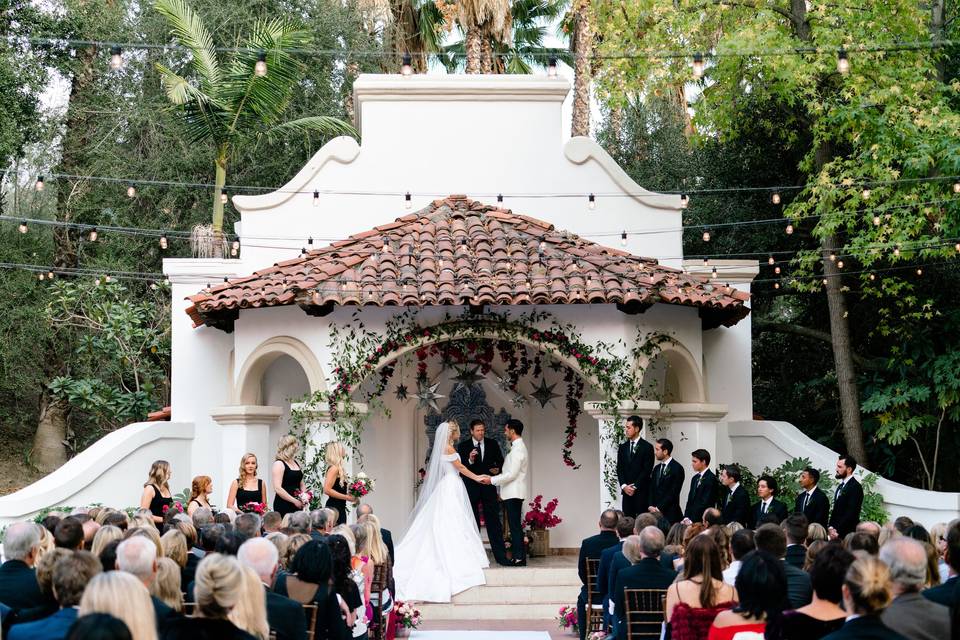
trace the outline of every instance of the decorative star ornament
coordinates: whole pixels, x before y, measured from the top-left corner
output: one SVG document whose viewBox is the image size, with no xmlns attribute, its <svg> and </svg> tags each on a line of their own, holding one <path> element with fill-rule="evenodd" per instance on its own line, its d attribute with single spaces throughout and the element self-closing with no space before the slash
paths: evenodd
<svg viewBox="0 0 960 640">
<path fill-rule="evenodd" d="M 552 399 L 555 398 L 561 397 L 560 394 L 553 393 L 553 389 L 557 386 L 556 383 L 552 385 L 547 385 L 545 379 L 543 377 L 539 384 L 530 395 L 530 397 L 540 402 L 541 408 L 545 408 L 548 403 L 552 405 Z"/>
<path fill-rule="evenodd" d="M 402 384 L 398 384 L 395 390 L 395 395 L 398 400 L 404 401 L 408 399 L 408 388 Z"/>
<path fill-rule="evenodd" d="M 498 388 L 505 393 L 513 393 L 513 389 L 509 377 L 503 376 L 496 376 L 496 381 L 495 383 Z"/>
<path fill-rule="evenodd" d="M 559 372 L 563 369 L 563 365 L 560 361 L 552 360 L 551 361 L 548 366 L 555 372 Z"/>
<path fill-rule="evenodd" d="M 523 408 L 526 404 L 526 397 L 523 395 L 518 393 L 514 395 L 511 401 L 514 407 L 519 408 Z"/>
<path fill-rule="evenodd" d="M 478 375 L 479 367 L 475 366 L 471 368 L 465 367 L 456 369 L 457 375 L 453 377 L 455 384 L 454 389 L 455 391 L 461 388 L 469 388 L 476 385 L 480 381 L 484 380 L 484 376 Z"/>
<path fill-rule="evenodd" d="M 446 396 L 436 393 L 440 383 L 431 385 L 427 382 L 421 382 L 418 386 L 418 392 L 412 396 L 418 400 L 418 408 L 425 409 L 431 409 L 438 414 L 440 410 L 437 400 Z"/>
</svg>

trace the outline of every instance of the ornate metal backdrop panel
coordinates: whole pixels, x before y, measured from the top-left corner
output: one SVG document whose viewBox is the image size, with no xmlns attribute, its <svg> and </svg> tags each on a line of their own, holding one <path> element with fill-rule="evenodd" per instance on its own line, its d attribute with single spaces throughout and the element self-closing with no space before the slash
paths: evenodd
<svg viewBox="0 0 960 640">
<path fill-rule="evenodd" d="M 461 440 L 469 437 L 469 424 L 474 419 L 482 419 L 487 428 L 486 437 L 496 440 L 505 454 L 508 449 L 503 427 L 511 417 L 502 407 L 497 413 L 488 403 L 485 392 L 481 385 L 456 385 L 450 394 L 449 402 L 439 415 L 433 411 L 424 417 L 425 433 L 427 437 L 428 447 L 425 459 L 429 460 L 432 450 L 435 431 L 439 424 L 450 419 L 456 420 L 461 429 Z"/>
</svg>

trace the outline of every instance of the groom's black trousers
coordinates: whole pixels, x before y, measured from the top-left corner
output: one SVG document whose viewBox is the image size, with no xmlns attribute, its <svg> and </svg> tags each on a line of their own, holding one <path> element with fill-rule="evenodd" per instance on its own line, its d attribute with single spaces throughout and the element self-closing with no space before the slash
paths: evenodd
<svg viewBox="0 0 960 640">
<path fill-rule="evenodd" d="M 480 526 L 478 504 L 482 504 L 487 534 L 495 560 L 500 564 L 507 564 L 504 541 L 497 490 L 493 486 L 474 483 L 475 487 L 467 487 L 471 504 L 478 527 Z"/>
<path fill-rule="evenodd" d="M 523 503 L 523 499 L 507 499 L 502 501 L 503 506 L 507 516 L 507 520 L 511 536 L 511 547 L 512 557 L 514 561 L 526 561 L 521 514 Z"/>
</svg>

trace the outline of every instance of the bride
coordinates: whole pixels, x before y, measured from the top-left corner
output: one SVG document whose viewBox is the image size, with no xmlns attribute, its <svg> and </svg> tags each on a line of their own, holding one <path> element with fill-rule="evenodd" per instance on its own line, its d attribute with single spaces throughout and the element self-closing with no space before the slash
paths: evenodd
<svg viewBox="0 0 960 640">
<path fill-rule="evenodd" d="M 394 573 L 398 599 L 406 601 L 449 602 L 453 595 L 474 586 L 485 584 L 483 569 L 489 564 L 460 474 L 479 482 L 488 476 L 478 476 L 469 471 L 462 463 L 453 445 L 460 437 L 459 425 L 453 420 L 439 424 L 437 428 L 427 474 L 405 535 L 395 551 L 396 563 Z"/>
</svg>

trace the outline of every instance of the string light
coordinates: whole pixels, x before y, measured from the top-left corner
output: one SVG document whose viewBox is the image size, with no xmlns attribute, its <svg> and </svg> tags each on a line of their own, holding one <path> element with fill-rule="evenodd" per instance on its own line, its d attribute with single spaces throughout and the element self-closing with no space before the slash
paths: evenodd
<svg viewBox="0 0 960 640">
<path fill-rule="evenodd" d="M 713 267 L 711 273 L 711 278 L 716 279 L 717 277 L 718 276 L 716 267 Z"/>
<path fill-rule="evenodd" d="M 38 192 L 43 192 L 45 185 L 44 180 L 44 176 L 40 175 L 37 179 L 35 185 L 35 190 Z"/>
<path fill-rule="evenodd" d="M 686 209 L 688 207 L 689 203 L 689 197 L 686 193 L 682 193 L 680 198 L 680 202 L 681 206 L 682 209 Z"/>
<path fill-rule="evenodd" d="M 838 259 L 837 264 L 838 269 L 843 269 L 844 265 L 844 261 L 843 260 L 839 260 Z"/>
<path fill-rule="evenodd" d="M 502 194 L 498 194 L 497 197 L 497 202 L 498 204 L 502 204 L 504 199 Z"/>
<path fill-rule="evenodd" d="M 410 76 L 413 74 L 412 61 L 411 55 L 408 53 L 404 53 L 402 57 L 402 64 L 401 71 L 402 75 L 406 76 Z"/>
<path fill-rule="evenodd" d="M 922 276 L 923 272 L 922 268 L 920 268 L 918 267 L 916 271 L 916 272 L 918 276 Z"/>
<path fill-rule="evenodd" d="M 825 287 L 828 283 L 827 278 L 823 278 L 822 281 L 822 282 Z"/>
<path fill-rule="evenodd" d="M 956 194 L 960 194 L 960 182 L 955 182 L 952 188 L 954 193 Z"/>
<path fill-rule="evenodd" d="M 777 205 L 781 203 L 781 197 L 779 192 L 778 191 L 774 191 L 771 196 L 771 202 L 775 205 Z"/>
<path fill-rule="evenodd" d="M 794 232 L 794 227 L 791 221 L 788 221 L 788 222 L 785 228 L 785 233 L 788 235 L 792 235 Z"/>
<path fill-rule="evenodd" d="M 554 56 L 550 56 L 548 59 L 548 66 L 547 71 L 548 77 L 552 78 L 556 78 L 558 73 L 557 66 L 557 58 Z"/>
<path fill-rule="evenodd" d="M 836 262 L 837 258 L 836 254 L 833 252 L 832 251 L 829 255 L 829 260 L 833 262 Z"/>
<path fill-rule="evenodd" d="M 268 72 L 267 65 L 266 61 L 267 55 L 266 51 L 261 49 L 257 55 L 257 60 L 255 64 L 254 71 L 255 75 L 259 77 L 265 77 Z"/>
<path fill-rule="evenodd" d="M 23 220 L 25 221 L 21 221 L 18 227 L 18 231 L 22 234 L 26 234 L 28 231 L 27 221 Z"/>
<path fill-rule="evenodd" d="M 594 194 L 590 193 L 588 197 L 588 209 L 591 210 L 595 210 L 596 206 L 596 199 Z"/>
<path fill-rule="evenodd" d="M 42 273 L 38 275 L 38 280 L 43 281 L 45 277 L 43 273 Z"/>
<path fill-rule="evenodd" d="M 225 191 L 221 191 L 220 198 L 221 203 L 223 204 L 227 204 L 229 199 L 228 195 Z"/>
<path fill-rule="evenodd" d="M 88 240 L 91 242 L 96 242 L 98 238 L 98 231 L 96 227 L 94 227 L 89 231 Z"/>
<path fill-rule="evenodd" d="M 320 191 L 316 190 L 313 193 L 313 206 L 315 207 L 319 206 L 320 197 L 319 196 L 319 192 Z"/>
<path fill-rule="evenodd" d="M 899 257 L 901 252 L 900 253 L 900 249 L 899 245 L 897 245 L 894 247 L 893 254 L 894 256 Z"/>
<path fill-rule="evenodd" d="M 960 252 L 960 242 L 959 242 L 955 244 L 955 249 L 959 254 Z"/>
<path fill-rule="evenodd" d="M 135 198 L 137 192 L 136 191 L 136 187 L 132 183 L 128 186 L 127 191 L 127 195 L 130 199 Z"/>
<path fill-rule="evenodd" d="M 404 205 L 405 209 L 410 210 L 412 207 L 412 197 L 410 193 L 411 192 L 406 192 L 406 193 L 404 197 Z"/>
<path fill-rule="evenodd" d="M 872 192 L 870 188 L 864 188 L 861 193 L 862 199 L 867 200 L 871 198 Z"/>
<path fill-rule="evenodd" d="M 776 266 L 774 269 L 775 274 L 778 274 L 778 276 L 781 272 L 781 268 L 780 266 Z"/>
<path fill-rule="evenodd" d="M 110 48 L 110 66 L 114 71 L 118 70 L 122 67 L 123 63 L 122 55 L 122 51 L 121 47 L 115 45 Z"/>
<path fill-rule="evenodd" d="M 164 235 L 160 237 L 159 241 L 159 245 L 161 250 L 166 250 L 168 247 L 168 241 L 167 237 Z"/>
<path fill-rule="evenodd" d="M 771 266 L 775 264 L 775 259 L 771 254 L 768 258 L 768 264 L 771 265 Z"/>
<path fill-rule="evenodd" d="M 847 75 L 850 70 L 850 63 L 845 49 L 841 48 L 838 52 L 837 65 L 837 71 L 842 75 Z"/>
<path fill-rule="evenodd" d="M 873 218 L 873 224 L 878 227 L 881 223 L 881 217 L 878 215 L 874 215 Z"/>
<path fill-rule="evenodd" d="M 55 276 L 54 272 L 52 271 L 48 271 L 47 276 L 47 277 L 49 280 L 53 280 Z"/>
<path fill-rule="evenodd" d="M 780 288 L 780 284 L 779 282 L 775 282 L 773 286 L 774 286 L 774 289 L 778 289 Z"/>
<path fill-rule="evenodd" d="M 872 281 L 874 281 L 876 278 L 875 274 L 871 273 L 869 275 L 869 279 Z"/>
<path fill-rule="evenodd" d="M 711 234 L 710 234 L 709 230 L 705 230 L 702 235 L 702 238 L 704 242 L 709 242 L 711 238 Z"/>
<path fill-rule="evenodd" d="M 693 69 L 693 76 L 696 81 L 702 78 L 704 73 L 704 61 L 702 53 L 695 53 L 693 56 L 692 71 Z"/>
<path fill-rule="evenodd" d="M 628 236 L 626 231 L 623 231 L 621 235 L 621 244 L 624 248 L 625 247 L 627 246 L 627 242 Z"/>
</svg>

